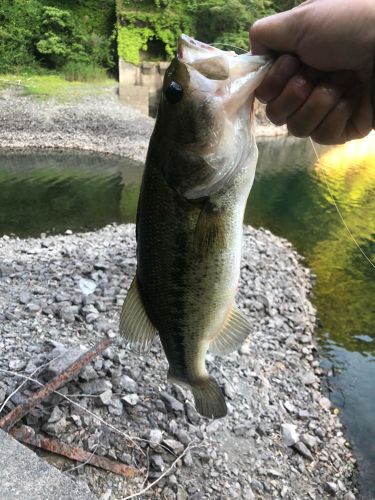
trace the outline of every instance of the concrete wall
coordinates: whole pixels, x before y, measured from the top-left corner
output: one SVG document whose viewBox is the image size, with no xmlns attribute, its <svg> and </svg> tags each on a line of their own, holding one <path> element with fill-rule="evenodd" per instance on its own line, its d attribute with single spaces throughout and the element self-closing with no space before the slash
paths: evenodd
<svg viewBox="0 0 375 500">
<path fill-rule="evenodd" d="M 119 82 L 120 80 L 119 91 L 120 99 L 129 105 L 138 109 L 142 112 L 155 117 L 164 75 L 169 63 L 167 62 L 144 62 L 137 66 L 126 62 L 120 58 L 119 65 Z"/>
</svg>

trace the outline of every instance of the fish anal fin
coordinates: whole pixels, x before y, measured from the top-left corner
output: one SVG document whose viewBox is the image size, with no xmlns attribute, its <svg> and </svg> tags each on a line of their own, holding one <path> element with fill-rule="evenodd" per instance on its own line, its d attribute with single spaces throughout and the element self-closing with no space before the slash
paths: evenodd
<svg viewBox="0 0 375 500">
<path fill-rule="evenodd" d="M 201 211 L 194 232 L 194 248 L 197 253 L 202 254 L 200 253 L 206 254 L 214 248 L 224 248 L 227 243 L 227 238 L 225 228 L 223 221 L 222 212 L 218 209 L 213 208 L 210 204 L 206 204 Z"/>
<path fill-rule="evenodd" d="M 152 324 L 145 310 L 140 294 L 136 276 L 135 276 L 130 287 L 122 308 L 120 319 L 120 334 L 124 337 L 131 347 L 139 351 L 147 351 L 157 331 L 155 327 Z"/>
<path fill-rule="evenodd" d="M 250 325 L 244 314 L 240 311 L 236 305 L 233 306 L 228 314 L 222 327 L 217 334 L 211 341 L 209 349 L 215 354 L 222 355 L 228 354 L 238 349 L 247 337 L 250 332 Z"/>
</svg>

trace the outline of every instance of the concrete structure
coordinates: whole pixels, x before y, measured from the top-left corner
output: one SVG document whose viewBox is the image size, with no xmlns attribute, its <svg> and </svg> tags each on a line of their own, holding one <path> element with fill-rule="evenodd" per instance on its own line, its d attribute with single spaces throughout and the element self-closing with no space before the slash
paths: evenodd
<svg viewBox="0 0 375 500">
<path fill-rule="evenodd" d="M 86 485 L 82 485 L 76 482 L 45 461 L 40 458 L 31 450 L 17 441 L 0 429 L 0 499 L 3 500 L 81 500 L 94 500 L 98 498 L 91 493 Z"/>
<path fill-rule="evenodd" d="M 165 72 L 170 62 L 144 62 L 139 65 L 134 65 L 126 62 L 120 58 L 119 65 L 119 91 L 120 99 L 129 105 L 139 110 L 148 115 L 155 116 L 160 96 L 160 91 Z"/>
</svg>

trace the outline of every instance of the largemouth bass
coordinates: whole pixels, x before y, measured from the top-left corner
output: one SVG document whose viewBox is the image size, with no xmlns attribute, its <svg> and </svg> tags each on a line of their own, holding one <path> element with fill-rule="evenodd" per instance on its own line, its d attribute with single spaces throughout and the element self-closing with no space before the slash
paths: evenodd
<svg viewBox="0 0 375 500">
<path fill-rule="evenodd" d="M 252 109 L 254 89 L 261 83 L 270 62 L 264 57 L 223 51 L 182 35 L 179 42 L 177 53 L 165 75 L 156 123 L 150 142 L 140 195 L 137 216 L 137 271 L 122 309 L 120 331 L 130 344 L 142 349 L 147 348 L 158 331 L 169 365 L 168 379 L 179 384 L 188 385 L 192 390 L 198 412 L 204 416 L 217 418 L 226 415 L 227 409 L 223 394 L 216 380 L 208 375 L 205 364 L 207 349 L 219 354 L 226 354 L 238 348 L 249 333 L 249 323 L 235 304 L 235 296 L 239 278 L 243 216 L 247 199 L 254 177 L 257 158 L 257 149 L 252 128 Z"/>
</svg>

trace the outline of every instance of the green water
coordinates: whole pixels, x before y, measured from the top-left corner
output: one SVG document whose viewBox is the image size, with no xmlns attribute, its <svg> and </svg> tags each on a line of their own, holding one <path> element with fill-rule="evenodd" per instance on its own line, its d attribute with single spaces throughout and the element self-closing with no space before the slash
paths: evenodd
<svg viewBox="0 0 375 500">
<path fill-rule="evenodd" d="M 286 139 L 261 142 L 257 174 L 247 207 L 245 221 L 257 227 L 262 226 L 290 240 L 305 258 L 307 264 L 317 276 L 313 300 L 318 309 L 321 325 L 317 331 L 324 365 L 334 367 L 335 376 L 331 380 L 331 399 L 341 412 L 360 462 L 363 497 L 375 498 L 375 271 L 354 244 L 337 212 L 327 189 L 327 182 L 340 207 L 344 218 L 354 236 L 370 259 L 375 265 L 375 138 L 370 138 L 367 142 L 340 148 L 318 148 L 325 169 L 318 167 L 310 142 Z M 48 152 L 27 152 L 23 153 L 0 153 L 0 234 L 14 234 L 23 237 L 45 233 L 60 233 L 68 229 L 76 231 L 97 228 L 111 222 L 134 222 L 142 170 L 141 166 L 117 157 L 103 157 L 91 154 Z"/>
</svg>

